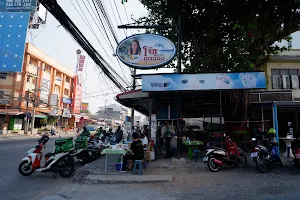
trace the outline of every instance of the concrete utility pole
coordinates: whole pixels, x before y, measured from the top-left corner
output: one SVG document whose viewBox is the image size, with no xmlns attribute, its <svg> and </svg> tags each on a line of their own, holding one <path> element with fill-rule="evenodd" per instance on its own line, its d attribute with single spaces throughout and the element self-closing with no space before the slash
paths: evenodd
<svg viewBox="0 0 300 200">
<path fill-rule="evenodd" d="M 39 89 L 38 86 L 39 71 L 39 67 L 37 65 L 37 69 L 35 82 L 34 97 L 34 101 L 32 102 L 33 106 L 32 116 L 31 125 L 31 134 L 33 134 L 35 119 L 35 108 L 37 105 L 37 94 Z"/>
<path fill-rule="evenodd" d="M 136 74 L 136 69 L 134 69 L 133 74 L 133 83 L 132 90 L 135 90 L 136 88 L 136 76 L 135 78 Z M 130 131 L 131 129 L 134 125 L 134 109 L 131 109 L 131 124 Z"/>
<path fill-rule="evenodd" d="M 25 93 L 26 101 L 26 108 L 25 117 L 25 121 L 24 134 L 27 134 L 28 132 L 28 114 L 29 100 L 29 96 L 30 92 L 29 88 L 26 95 Z"/>
</svg>

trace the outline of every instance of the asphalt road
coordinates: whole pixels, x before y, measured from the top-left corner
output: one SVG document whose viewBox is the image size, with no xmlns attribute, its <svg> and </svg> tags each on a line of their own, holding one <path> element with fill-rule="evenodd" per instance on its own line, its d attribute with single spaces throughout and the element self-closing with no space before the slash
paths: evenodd
<svg viewBox="0 0 300 200">
<path fill-rule="evenodd" d="M 11 139 L 7 138 L 1 138 L 0 143 L 0 200 L 16 200 L 20 199 L 25 200 L 35 200 L 51 194 L 55 192 L 68 183 L 70 179 L 68 178 L 63 178 L 58 175 L 57 178 L 53 178 L 53 173 L 34 173 L 28 177 L 23 177 L 18 171 L 18 167 L 22 159 L 27 151 L 35 146 L 38 138 L 22 139 L 15 138 Z M 51 138 L 48 142 L 44 153 L 51 152 L 54 147 L 54 140 L 56 139 Z"/>
</svg>

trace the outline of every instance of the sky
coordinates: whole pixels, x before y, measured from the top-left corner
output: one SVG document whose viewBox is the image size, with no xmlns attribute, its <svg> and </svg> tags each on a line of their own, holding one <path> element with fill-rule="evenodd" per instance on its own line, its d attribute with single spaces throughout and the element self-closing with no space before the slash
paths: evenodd
<svg viewBox="0 0 300 200">
<path fill-rule="evenodd" d="M 92 0 L 57 0 L 59 4 L 66 13 L 94 47 L 113 67 L 117 71 L 119 75 L 131 82 L 130 68 L 122 64 L 120 67 L 116 57 L 113 56 L 117 45 L 110 36 L 113 49 L 109 44 L 103 28 L 97 19 L 95 9 L 91 11 Z M 30 30 L 27 35 L 27 41 L 31 43 L 43 51 L 49 56 L 56 60 L 67 68 L 75 71 L 77 54 L 76 56 L 76 50 L 81 48 L 71 36 L 49 12 L 46 24 L 41 26 L 39 30 Z M 92 59 L 87 56 L 86 63 L 82 74 L 83 78 L 83 102 L 89 103 L 89 110 L 93 113 L 97 112 L 99 107 L 105 106 L 105 103 L 110 104 L 116 103 L 113 97 L 122 92 L 116 88 L 94 63 Z M 118 29 L 117 26 L 123 24 L 133 23 L 132 18 L 136 19 L 147 14 L 147 10 L 143 6 L 138 0 L 130 0 L 126 3 L 122 5 L 121 0 L 103 0 L 108 15 L 117 34 L 118 40 L 121 41 L 128 36 L 137 33 L 142 33 L 146 30 L 130 30 Z M 293 48 L 300 48 L 300 33 L 298 32 L 293 34 Z M 174 69 L 161 69 L 157 70 L 139 71 L 136 73 L 153 73 L 172 72 Z M 83 55 L 87 55 L 84 51 Z"/>
<path fill-rule="evenodd" d="M 113 67 L 121 76 L 131 82 L 130 68 L 121 63 L 122 70 L 117 59 L 118 58 L 113 56 L 117 47 L 117 43 L 111 38 L 113 50 L 108 41 L 103 28 L 95 16 L 96 10 L 91 10 L 92 0 L 58 0 L 59 4 L 69 17 L 94 47 Z M 76 49 L 82 49 L 66 30 L 61 26 L 59 26 L 59 22 L 48 12 L 46 24 L 41 26 L 39 30 L 30 30 L 27 35 L 27 41 L 34 44 L 38 48 L 43 51 L 49 56 L 56 60 L 64 66 L 74 71 L 76 66 Z M 97 112 L 99 107 L 105 106 L 105 101 L 107 105 L 115 103 L 114 97 L 121 92 L 113 84 L 95 65 L 92 59 L 84 52 L 82 53 L 88 56 L 82 73 L 83 79 L 83 102 L 89 102 L 89 110 L 93 113 Z M 146 32 L 143 30 L 128 30 L 118 29 L 117 26 L 123 24 L 133 23 L 132 18 L 136 19 L 147 14 L 147 10 L 143 6 L 138 0 L 130 0 L 126 3 L 122 5 L 121 0 L 103 0 L 107 13 L 117 34 L 118 40 L 120 41 L 133 34 Z M 172 69 L 161 69 L 159 70 L 150 70 L 150 73 L 172 72 Z M 138 70 L 138 74 L 144 72 Z M 119 11 L 120 18 L 117 16 Z M 93 33 L 89 28 L 93 29 Z M 149 73 L 148 69 L 145 73 Z M 117 10 L 115 6 L 117 4 Z M 80 14 L 76 11 L 78 10 Z"/>
</svg>

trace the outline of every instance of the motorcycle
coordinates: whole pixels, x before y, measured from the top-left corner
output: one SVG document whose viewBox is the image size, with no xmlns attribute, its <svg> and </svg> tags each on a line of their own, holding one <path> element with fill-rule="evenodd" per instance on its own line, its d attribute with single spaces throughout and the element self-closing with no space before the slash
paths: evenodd
<svg viewBox="0 0 300 200">
<path fill-rule="evenodd" d="M 225 143 L 226 149 L 218 148 L 220 147 L 211 148 L 207 149 L 203 161 L 208 164 L 208 168 L 213 172 L 217 172 L 220 168 L 220 167 L 224 167 L 231 164 L 235 164 L 238 167 L 245 167 L 247 164 L 247 159 L 236 145 L 235 143 L 231 141 L 230 137 L 225 134 L 224 135 L 225 139 Z"/>
<path fill-rule="evenodd" d="M 294 156 L 293 162 L 296 167 L 299 168 L 300 168 L 300 139 L 296 139 L 292 141 L 291 146 L 292 152 Z"/>
<path fill-rule="evenodd" d="M 251 148 L 251 152 L 250 157 L 253 158 L 254 163 L 255 161 L 256 167 L 261 171 L 259 172 L 266 173 L 268 168 L 268 167 L 272 166 L 273 167 L 283 167 L 283 164 L 280 158 L 277 154 L 277 145 L 276 143 L 272 144 L 269 144 L 268 142 L 264 142 L 262 143 L 267 144 L 266 146 L 262 145 L 261 146 L 262 142 L 258 142 L 252 150 Z M 254 142 L 257 140 L 254 138 L 252 138 L 252 141 Z"/>
<path fill-rule="evenodd" d="M 18 168 L 20 174 L 24 176 L 30 176 L 33 172 L 37 171 L 38 172 L 54 172 L 54 175 L 56 178 L 57 172 L 60 176 L 65 177 L 69 177 L 73 174 L 74 170 L 74 165 L 70 160 L 69 152 L 58 153 L 58 154 L 53 153 L 49 153 L 45 155 L 45 158 L 46 162 L 44 166 L 41 166 L 41 161 L 43 157 L 43 150 L 46 146 L 47 141 L 48 143 L 49 137 L 45 135 L 43 135 L 38 141 L 38 145 L 28 151 L 27 150 L 26 156 L 22 160 Z"/>
</svg>

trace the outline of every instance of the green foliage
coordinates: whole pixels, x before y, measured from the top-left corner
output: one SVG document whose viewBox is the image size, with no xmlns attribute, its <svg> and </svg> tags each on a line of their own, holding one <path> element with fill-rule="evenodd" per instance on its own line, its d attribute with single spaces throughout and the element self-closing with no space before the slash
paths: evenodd
<svg viewBox="0 0 300 200">
<path fill-rule="evenodd" d="M 44 118 L 40 120 L 40 123 L 45 126 L 46 124 L 47 126 L 47 118 Z"/>
<path fill-rule="evenodd" d="M 178 9 L 178 4 L 172 0 L 140 0 L 150 14 L 137 20 L 138 23 L 146 25 L 177 25 L 178 13 L 182 9 L 183 51 L 183 63 L 185 67 L 185 71 L 191 72 L 212 71 L 225 71 L 229 70 L 233 71 L 250 70 L 262 64 L 267 61 L 270 54 L 275 54 L 289 48 L 275 45 L 275 41 L 287 40 L 291 39 L 290 34 L 299 30 L 300 14 L 299 10 L 300 4 L 300 0 L 233 0 L 229 1 L 225 0 L 182 0 L 182 5 Z M 177 31 L 175 28 L 164 30 L 149 30 L 152 32 L 162 34 L 176 43 L 177 39 Z M 176 61 L 170 65 L 176 65 Z"/>
</svg>

